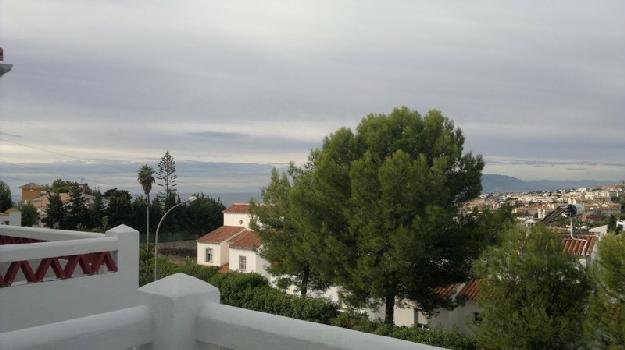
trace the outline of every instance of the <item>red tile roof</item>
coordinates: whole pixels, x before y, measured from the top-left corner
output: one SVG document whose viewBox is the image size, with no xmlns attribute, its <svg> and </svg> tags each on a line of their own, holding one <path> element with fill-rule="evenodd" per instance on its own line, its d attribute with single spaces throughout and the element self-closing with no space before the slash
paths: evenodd
<svg viewBox="0 0 625 350">
<path fill-rule="evenodd" d="M 585 256 L 591 255 L 594 246 L 597 240 L 597 236 L 591 235 L 575 235 L 573 240 L 570 236 L 562 236 L 562 245 L 564 251 L 574 255 Z M 580 239 L 587 240 L 582 242 Z"/>
<path fill-rule="evenodd" d="M 230 247 L 234 248 L 241 249 L 253 250 L 257 248 L 261 245 L 261 241 L 258 235 L 255 231 L 250 230 L 246 230 L 240 234 L 230 242 Z"/>
<path fill-rule="evenodd" d="M 478 280 L 470 280 L 464 285 L 458 294 L 459 297 L 465 298 L 469 300 L 475 300 L 479 294 L 480 293 L 479 282 Z"/>
<path fill-rule="evenodd" d="M 19 187 L 21 189 L 41 189 L 45 188 L 45 186 L 34 183 L 31 182 L 31 183 L 26 184 Z"/>
<path fill-rule="evenodd" d="M 461 298 L 469 300 L 475 300 L 479 294 L 480 291 L 479 286 L 479 280 L 470 280 L 465 283 L 456 283 L 449 285 L 445 287 L 441 287 L 435 288 L 435 292 L 438 296 L 446 299 L 455 298 Z"/>
<path fill-rule="evenodd" d="M 445 287 L 436 287 L 434 291 L 436 295 L 442 298 L 447 299 L 451 298 L 456 294 L 458 287 L 462 284 L 458 283 L 455 283 Z"/>
<path fill-rule="evenodd" d="M 241 232 L 245 230 L 245 228 L 232 226 L 222 226 L 201 237 L 196 241 L 199 243 L 220 243 L 227 240 L 231 239 L 235 236 Z"/>
<path fill-rule="evenodd" d="M 249 203 L 235 203 L 223 211 L 223 213 L 232 214 L 248 214 L 249 212 L 249 207 L 250 207 Z"/>
</svg>

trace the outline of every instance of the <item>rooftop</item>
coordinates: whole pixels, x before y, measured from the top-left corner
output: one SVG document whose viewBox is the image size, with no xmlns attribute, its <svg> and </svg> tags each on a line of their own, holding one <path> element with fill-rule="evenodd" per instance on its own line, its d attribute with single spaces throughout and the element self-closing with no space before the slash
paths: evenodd
<svg viewBox="0 0 625 350">
<path fill-rule="evenodd" d="M 233 203 L 232 205 L 223 211 L 223 213 L 228 214 L 248 214 L 250 205 L 249 203 Z"/>
</svg>

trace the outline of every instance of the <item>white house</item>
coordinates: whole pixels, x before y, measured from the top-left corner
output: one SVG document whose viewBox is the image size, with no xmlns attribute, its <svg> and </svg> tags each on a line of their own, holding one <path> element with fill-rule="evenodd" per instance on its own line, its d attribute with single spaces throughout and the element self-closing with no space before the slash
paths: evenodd
<svg viewBox="0 0 625 350">
<path fill-rule="evenodd" d="M 0 213 L 0 225 L 21 226 L 22 218 L 21 211 L 18 210 L 14 208 L 11 208 L 4 212 L 5 213 Z"/>
<path fill-rule="evenodd" d="M 268 262 L 260 257 L 257 251 L 261 244 L 260 238 L 257 233 L 249 228 L 251 217 L 249 210 L 249 204 L 243 203 L 235 203 L 224 211 L 224 226 L 220 227 L 201 237 L 197 241 L 197 264 L 205 266 L 209 266 L 220 267 L 220 271 L 229 271 L 252 272 L 269 277 L 267 272 Z"/>
</svg>

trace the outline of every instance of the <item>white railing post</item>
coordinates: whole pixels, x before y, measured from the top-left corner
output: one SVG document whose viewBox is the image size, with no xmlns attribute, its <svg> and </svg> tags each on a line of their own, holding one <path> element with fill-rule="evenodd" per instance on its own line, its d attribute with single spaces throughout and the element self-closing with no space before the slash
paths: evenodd
<svg viewBox="0 0 625 350">
<path fill-rule="evenodd" d="M 123 286 L 129 290 L 134 290 L 139 287 L 139 232 L 132 228 L 122 224 L 105 232 L 106 237 L 117 237 L 118 241 L 117 261 L 118 271 L 119 274 L 123 275 Z"/>
<path fill-rule="evenodd" d="M 156 350 L 168 350 L 172 349 L 187 350 L 198 349 L 195 331 L 198 314 L 202 306 L 208 302 L 219 303 L 220 295 L 218 289 L 194 277 L 178 273 L 148 284 L 138 289 L 140 304 L 147 306 L 152 314 L 153 322 L 153 342 L 145 348 Z"/>
</svg>

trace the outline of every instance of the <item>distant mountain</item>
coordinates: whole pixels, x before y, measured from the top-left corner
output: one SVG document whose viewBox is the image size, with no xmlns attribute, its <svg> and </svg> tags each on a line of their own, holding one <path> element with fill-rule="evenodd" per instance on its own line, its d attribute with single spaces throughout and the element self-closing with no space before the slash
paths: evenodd
<svg viewBox="0 0 625 350">
<path fill-rule="evenodd" d="M 586 187 L 593 187 L 611 184 L 619 183 L 622 181 L 616 180 L 539 180 L 525 181 L 511 176 L 495 174 L 484 174 L 482 177 L 482 181 L 483 193 L 502 192 L 521 192 L 547 190 L 564 189 Z"/>
</svg>

